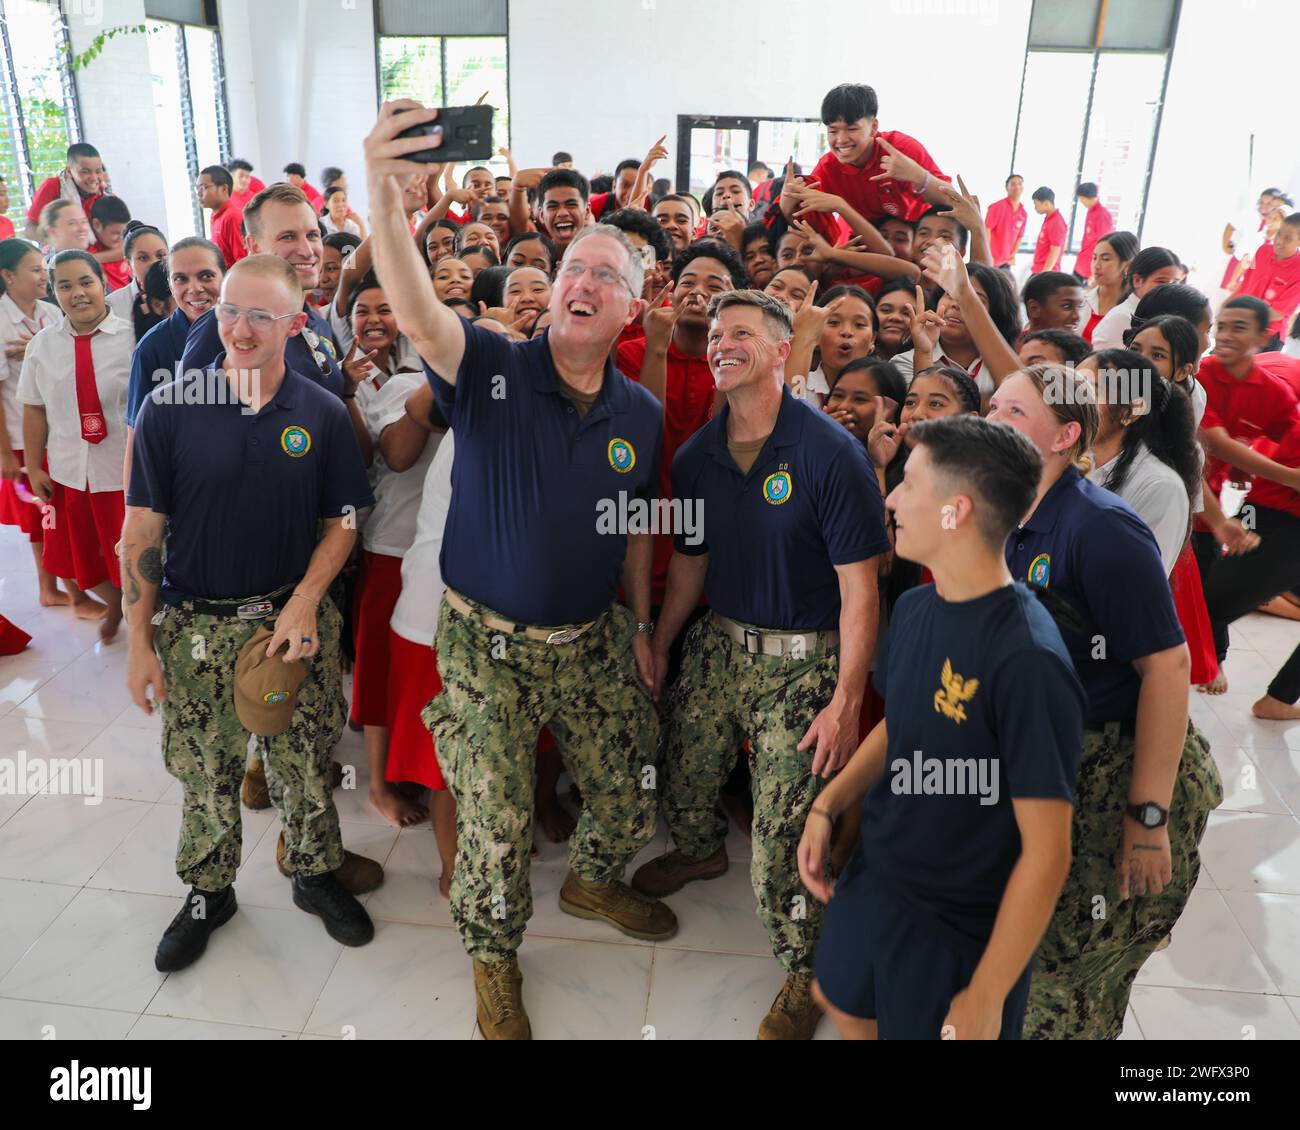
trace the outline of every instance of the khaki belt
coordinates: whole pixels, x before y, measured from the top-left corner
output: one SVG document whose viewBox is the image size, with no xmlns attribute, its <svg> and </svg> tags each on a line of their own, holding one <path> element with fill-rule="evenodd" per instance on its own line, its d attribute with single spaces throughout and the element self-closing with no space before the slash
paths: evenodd
<svg viewBox="0 0 1300 1130">
<path fill-rule="evenodd" d="M 839 631 L 808 632 L 798 633 L 763 631 L 745 627 L 739 623 L 714 611 L 711 615 L 718 627 L 749 654 L 774 656 L 795 655 L 807 657 L 817 654 L 820 645 L 821 651 L 827 651 L 839 645 Z"/>
<path fill-rule="evenodd" d="M 555 645 L 573 642 L 595 625 L 595 620 L 579 625 L 557 629 L 530 626 L 516 623 L 488 614 L 481 607 L 473 605 L 470 601 L 454 590 L 448 588 L 444 591 L 447 602 L 457 612 L 477 618 L 488 628 L 513 634 L 522 633 L 526 638 Z"/>
</svg>

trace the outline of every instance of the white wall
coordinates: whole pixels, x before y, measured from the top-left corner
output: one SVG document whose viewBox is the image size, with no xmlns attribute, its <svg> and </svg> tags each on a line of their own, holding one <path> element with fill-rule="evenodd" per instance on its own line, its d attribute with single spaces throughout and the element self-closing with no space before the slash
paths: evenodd
<svg viewBox="0 0 1300 1130">
<path fill-rule="evenodd" d="M 660 134 L 669 134 L 670 157 L 659 174 L 675 179 L 677 115 L 704 114 L 818 118 L 823 93 L 840 82 L 870 83 L 880 96 L 880 128 L 901 130 L 921 140 L 946 173 L 959 173 L 986 205 L 999 197 L 1009 170 L 1031 0 L 752 0 L 740 6 L 687 0 L 567 0 L 558 24 L 555 5 L 541 0 L 511 0 L 509 8 L 511 113 L 514 155 L 520 167 L 545 163 L 557 148 L 571 151 L 579 168 L 612 168 L 623 157 L 641 157 Z"/>
<path fill-rule="evenodd" d="M 369 0 L 220 0 L 219 7 L 227 81 L 232 155 L 249 159 L 264 182 L 281 181 L 284 164 L 297 160 L 306 166 L 309 182 L 319 187 L 319 171 L 327 164 L 346 170 L 352 206 L 364 215 L 366 197 L 361 143 L 373 124 L 377 106 L 373 7 Z"/>
<path fill-rule="evenodd" d="M 119 35 L 105 43 L 102 53 L 75 74 L 84 139 L 98 148 L 108 169 L 114 192 L 128 204 L 134 216 L 163 227 L 166 223 L 162 166 L 153 104 L 148 47 L 144 34 Z M 101 12 L 90 4 L 64 4 L 73 54 L 83 52 L 107 27 L 136 25 L 145 21 L 144 0 L 105 0 Z"/>
<path fill-rule="evenodd" d="M 1300 188 L 1300 152 L 1294 144 L 1290 117 L 1295 105 L 1296 60 L 1288 29 L 1295 12 L 1294 0 L 1252 0 L 1230 4 L 1220 0 L 1183 0 L 1143 234 L 1143 244 L 1168 246 L 1195 270 L 1189 280 L 1213 297 L 1227 259 L 1218 246 L 1224 225 L 1253 203 L 1262 187 L 1281 186 L 1294 196 Z M 1255 136 L 1253 169 L 1249 159 L 1251 133 Z"/>
</svg>

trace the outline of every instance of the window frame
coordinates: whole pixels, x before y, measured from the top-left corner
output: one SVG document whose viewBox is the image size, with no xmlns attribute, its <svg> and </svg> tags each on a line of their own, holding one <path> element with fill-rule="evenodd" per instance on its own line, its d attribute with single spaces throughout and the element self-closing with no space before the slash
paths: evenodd
<svg viewBox="0 0 1300 1130">
<path fill-rule="evenodd" d="M 814 124 L 826 128 L 820 118 L 769 115 L 747 116 L 738 116 L 703 114 L 677 114 L 677 158 L 674 184 L 688 186 L 690 173 L 690 145 L 691 133 L 694 129 L 745 130 L 749 133 L 749 148 L 745 168 L 739 171 L 747 173 L 758 159 L 759 125 L 766 122 L 801 124 Z M 783 175 L 783 169 L 773 171 L 773 177 Z"/>
</svg>

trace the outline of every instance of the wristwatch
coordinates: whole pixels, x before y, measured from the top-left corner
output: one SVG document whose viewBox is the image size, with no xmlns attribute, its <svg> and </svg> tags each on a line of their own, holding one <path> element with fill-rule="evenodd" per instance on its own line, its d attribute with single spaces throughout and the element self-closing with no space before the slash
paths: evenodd
<svg viewBox="0 0 1300 1130">
<path fill-rule="evenodd" d="M 636 634 L 653 634 L 655 630 L 655 622 L 652 620 L 647 622 L 637 622 L 636 627 Z"/>
<path fill-rule="evenodd" d="M 1163 826 L 1168 823 L 1169 811 L 1154 802 L 1146 802 L 1141 804 L 1127 805 L 1126 814 L 1146 829 L 1153 829 Z"/>
</svg>

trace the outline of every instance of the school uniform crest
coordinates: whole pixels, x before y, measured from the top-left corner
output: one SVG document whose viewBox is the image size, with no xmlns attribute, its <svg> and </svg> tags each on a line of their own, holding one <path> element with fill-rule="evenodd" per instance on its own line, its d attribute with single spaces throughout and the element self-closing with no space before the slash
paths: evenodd
<svg viewBox="0 0 1300 1130">
<path fill-rule="evenodd" d="M 636 456 L 634 448 L 630 442 L 616 436 L 608 443 L 607 454 L 610 465 L 617 473 L 628 473 L 636 466 Z"/>
<path fill-rule="evenodd" d="M 967 716 L 964 704 L 972 699 L 980 685 L 979 679 L 965 679 L 953 671 L 950 659 L 945 659 L 941 672 L 941 689 L 934 693 L 933 702 L 934 710 L 958 724 L 966 720 Z"/>
<path fill-rule="evenodd" d="M 792 480 L 788 471 L 782 470 L 769 475 L 765 480 L 763 486 L 763 496 L 768 503 L 774 505 L 784 504 L 792 494 Z"/>
<path fill-rule="evenodd" d="M 312 442 L 310 435 L 304 427 L 292 425 L 283 430 L 280 439 L 282 450 L 292 457 L 302 457 L 310 450 Z"/>
<path fill-rule="evenodd" d="M 1051 562 L 1050 555 L 1046 553 L 1041 553 L 1032 559 L 1027 574 L 1027 583 L 1044 588 L 1049 587 Z"/>
<path fill-rule="evenodd" d="M 82 429 L 84 434 L 96 434 L 104 430 L 104 424 L 102 416 L 97 413 L 90 413 L 82 415 Z"/>
</svg>

